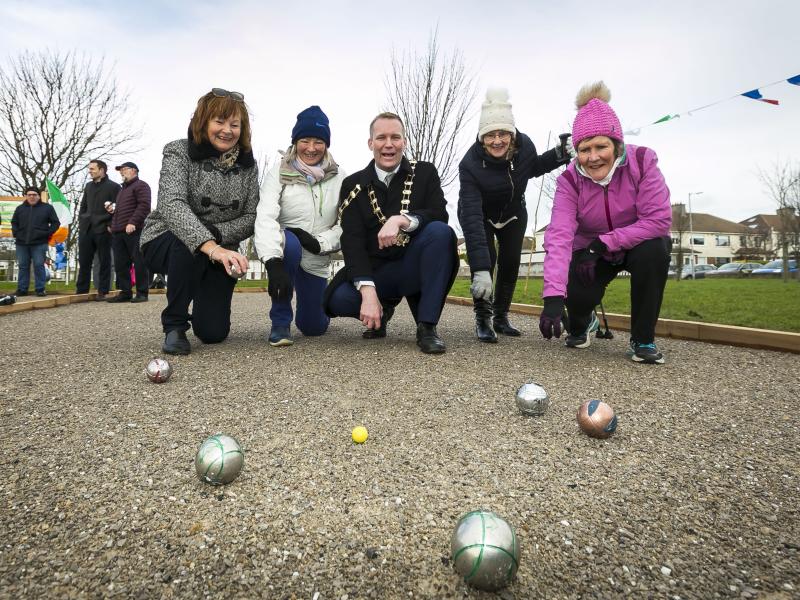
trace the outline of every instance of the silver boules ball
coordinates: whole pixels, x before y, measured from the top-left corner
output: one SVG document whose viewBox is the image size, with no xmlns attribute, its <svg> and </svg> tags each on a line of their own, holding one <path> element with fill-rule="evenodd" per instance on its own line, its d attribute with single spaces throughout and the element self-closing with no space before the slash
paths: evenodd
<svg viewBox="0 0 800 600">
<path fill-rule="evenodd" d="M 518 568 L 520 552 L 518 539 L 512 526 L 502 518 L 491 511 L 478 510 L 466 514 L 459 519 L 451 538 L 451 555 L 454 568 L 464 579 L 466 583 L 478 589 L 489 591 L 499 590 L 512 581 Z"/>
<path fill-rule="evenodd" d="M 171 364 L 166 359 L 160 358 L 153 358 L 148 364 L 146 368 L 146 375 L 151 382 L 158 383 L 164 383 L 171 377 L 173 370 Z"/>
<path fill-rule="evenodd" d="M 242 449 L 237 440 L 230 436 L 222 434 L 216 434 L 206 439 L 198 449 L 195 459 L 195 467 L 198 478 L 202 481 L 215 485 L 223 485 L 232 482 L 242 471 L 244 455 Z"/>
<path fill-rule="evenodd" d="M 531 416 L 539 416 L 545 413 L 550 403 L 549 395 L 545 389 L 540 385 L 534 382 L 530 382 L 520 386 L 516 393 L 515 397 L 516 403 L 521 413 Z"/>
</svg>

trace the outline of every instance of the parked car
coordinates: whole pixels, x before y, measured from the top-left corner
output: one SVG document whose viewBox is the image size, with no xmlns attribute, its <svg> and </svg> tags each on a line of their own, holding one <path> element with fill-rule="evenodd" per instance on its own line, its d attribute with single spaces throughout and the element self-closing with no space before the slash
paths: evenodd
<svg viewBox="0 0 800 600">
<path fill-rule="evenodd" d="M 769 262 L 759 268 L 753 270 L 751 275 L 756 276 L 774 274 L 781 274 L 783 271 L 783 259 L 778 259 Z M 797 260 L 791 258 L 788 262 L 789 273 L 793 273 L 798 271 Z"/>
<path fill-rule="evenodd" d="M 716 270 L 715 265 L 705 264 L 695 264 L 697 265 L 685 264 L 681 270 L 681 279 L 699 279 L 704 278 L 706 274 Z M 677 266 L 670 266 L 668 273 L 668 276 L 672 277 L 677 275 Z"/>
<path fill-rule="evenodd" d="M 749 274 L 754 270 L 763 267 L 763 265 L 759 263 L 746 263 L 731 262 L 722 265 L 715 270 L 706 273 L 707 277 L 715 278 L 734 277 L 739 277 L 743 274 Z"/>
</svg>

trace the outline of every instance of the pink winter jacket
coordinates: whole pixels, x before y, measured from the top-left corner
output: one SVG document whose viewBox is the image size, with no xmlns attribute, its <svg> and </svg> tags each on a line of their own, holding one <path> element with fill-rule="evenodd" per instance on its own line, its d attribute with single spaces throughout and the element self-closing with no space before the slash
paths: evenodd
<svg viewBox="0 0 800 600">
<path fill-rule="evenodd" d="M 657 155 L 649 148 L 626 145 L 626 158 L 617 168 L 609 185 L 605 188 L 577 172 L 575 159 L 558 178 L 551 219 L 545 233 L 544 286 L 542 296 L 566 296 L 569 266 L 573 252 L 587 247 L 595 238 L 599 238 L 609 249 L 604 258 L 613 259 L 646 240 L 670 236 L 671 218 L 670 192 L 657 165 Z"/>
</svg>

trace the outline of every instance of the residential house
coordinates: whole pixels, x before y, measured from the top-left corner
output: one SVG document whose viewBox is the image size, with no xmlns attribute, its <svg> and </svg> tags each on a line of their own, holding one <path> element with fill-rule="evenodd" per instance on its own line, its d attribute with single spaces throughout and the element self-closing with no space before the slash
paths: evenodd
<svg viewBox="0 0 800 600">
<path fill-rule="evenodd" d="M 747 228 L 740 224 L 708 214 L 686 211 L 683 203 L 672 204 L 672 221 L 671 236 L 673 245 L 671 263 L 676 264 L 705 264 L 720 265 L 739 259 L 738 250 L 743 246 Z"/>
<path fill-rule="evenodd" d="M 795 214 L 793 209 L 779 209 L 777 214 L 758 214 L 740 222 L 746 229 L 745 239 L 739 250 L 738 260 L 758 260 L 767 261 L 782 257 L 782 242 L 786 240 L 788 252 L 797 255 L 800 251 L 800 218 Z"/>
</svg>

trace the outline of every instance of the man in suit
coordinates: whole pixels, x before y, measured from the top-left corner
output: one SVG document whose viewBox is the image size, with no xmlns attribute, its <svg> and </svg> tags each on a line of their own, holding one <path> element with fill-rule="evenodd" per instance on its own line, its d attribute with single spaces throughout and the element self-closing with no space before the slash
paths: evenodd
<svg viewBox="0 0 800 600">
<path fill-rule="evenodd" d="M 326 289 L 325 306 L 329 316 L 346 316 L 358 318 L 367 328 L 362 337 L 369 338 L 385 337 L 387 324 L 401 298 L 406 297 L 417 325 L 417 344 L 424 353 L 437 354 L 445 352 L 445 346 L 436 329 L 447 295 L 457 272 L 458 261 L 455 234 L 447 224 L 446 202 L 435 166 L 429 162 L 410 161 L 403 155 L 406 145 L 405 129 L 399 115 L 381 112 L 371 123 L 368 144 L 374 159 L 362 170 L 347 177 L 341 186 L 340 213 L 342 230 L 341 245 L 345 264 Z"/>
</svg>

